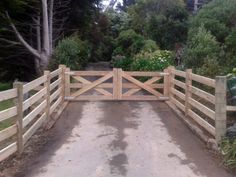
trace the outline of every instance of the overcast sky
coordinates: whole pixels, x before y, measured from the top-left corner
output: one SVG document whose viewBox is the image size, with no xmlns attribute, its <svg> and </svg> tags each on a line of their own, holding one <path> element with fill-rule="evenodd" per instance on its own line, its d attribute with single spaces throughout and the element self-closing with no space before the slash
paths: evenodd
<svg viewBox="0 0 236 177">
<path fill-rule="evenodd" d="M 103 0 L 102 4 L 103 2 L 103 6 L 104 4 L 106 8 L 109 4 L 110 2 L 110 0 Z M 122 4 L 122 0 L 117 0 L 117 2 L 121 2 Z"/>
</svg>

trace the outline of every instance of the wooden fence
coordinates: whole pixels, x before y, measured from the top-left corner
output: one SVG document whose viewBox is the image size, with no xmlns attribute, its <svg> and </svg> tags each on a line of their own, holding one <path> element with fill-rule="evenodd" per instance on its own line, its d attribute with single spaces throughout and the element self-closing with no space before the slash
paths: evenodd
<svg viewBox="0 0 236 177">
<path fill-rule="evenodd" d="M 49 116 L 53 114 L 57 110 L 55 109 L 60 109 L 61 105 L 64 101 L 64 91 L 65 87 L 64 83 L 65 75 L 65 66 L 61 65 L 58 69 L 50 73 L 49 71 L 45 71 L 43 76 L 33 81 L 26 84 L 19 82 L 14 83 L 14 88 L 6 91 L 0 92 L 0 102 L 4 101 L 9 100 L 13 103 L 13 106 L 7 109 L 0 111 L 0 123 L 3 124 L 7 122 L 11 122 L 11 125 L 4 129 L 0 131 L 0 161 L 5 159 L 17 151 L 20 155 L 23 151 L 24 147 L 26 143 L 36 131 L 38 129 L 44 124 L 49 121 Z"/>
<path fill-rule="evenodd" d="M 226 94 L 226 77 L 222 76 L 217 77 L 214 79 L 207 78 L 199 75 L 193 74 L 191 69 L 186 70 L 185 72 L 177 70 L 173 67 L 169 67 L 166 72 L 170 73 L 169 84 L 169 88 L 170 100 L 174 105 L 184 112 L 186 117 L 190 117 L 205 130 L 215 138 L 218 143 L 225 134 L 226 130 Z"/>
<path fill-rule="evenodd" d="M 14 101 L 14 105 L 0 112 L 0 124 L 11 121 L 10 126 L 6 126 L 6 128 L 0 131 L 0 162 L 16 152 L 21 154 L 26 143 L 36 131 L 43 125 L 48 125 L 49 117 L 57 111 L 58 116 L 63 110 L 62 104 L 67 100 L 84 100 L 85 96 L 80 99 L 75 97 L 93 88 L 101 94 L 98 100 L 104 100 L 104 94 L 106 99 L 117 100 L 164 100 L 168 99 L 172 103 L 178 108 L 185 113 L 185 116 L 191 118 L 219 142 L 226 130 L 226 114 L 227 110 L 232 111 L 236 110 L 235 107 L 227 107 L 226 102 L 226 77 L 216 77 L 216 79 L 212 79 L 197 75 L 192 73 L 192 70 L 181 71 L 177 70 L 173 67 L 169 67 L 160 73 L 154 72 L 124 72 L 120 69 L 115 69 L 112 71 L 92 71 L 88 72 L 80 71 L 71 71 L 63 65 L 53 72 L 45 71 L 43 76 L 29 83 L 25 84 L 18 82 L 14 83 L 14 88 L 6 91 L 0 92 L 0 102 L 8 100 Z M 98 76 L 102 77 L 92 82 L 83 78 L 82 76 L 89 76 Z M 152 96 L 140 95 L 133 95 L 143 89 L 148 92 Z M 140 76 L 150 77 L 146 81 L 142 82 L 134 78 Z M 104 83 L 104 81 L 113 78 L 112 83 Z M 72 83 L 73 76 L 79 82 Z M 73 88 L 75 90 L 73 99 L 71 96 Z M 131 82 L 122 82 L 122 78 Z M 157 93 L 158 89 L 162 91 Z"/>
</svg>

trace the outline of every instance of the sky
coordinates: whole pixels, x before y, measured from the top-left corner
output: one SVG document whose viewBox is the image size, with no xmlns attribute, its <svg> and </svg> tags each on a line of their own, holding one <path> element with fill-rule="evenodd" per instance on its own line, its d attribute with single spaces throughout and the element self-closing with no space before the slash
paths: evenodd
<svg viewBox="0 0 236 177">
<path fill-rule="evenodd" d="M 105 8 L 109 5 L 110 1 L 111 0 L 103 0 L 102 4 L 106 7 Z M 120 2 L 122 3 L 122 0 L 117 0 L 117 3 Z"/>
</svg>

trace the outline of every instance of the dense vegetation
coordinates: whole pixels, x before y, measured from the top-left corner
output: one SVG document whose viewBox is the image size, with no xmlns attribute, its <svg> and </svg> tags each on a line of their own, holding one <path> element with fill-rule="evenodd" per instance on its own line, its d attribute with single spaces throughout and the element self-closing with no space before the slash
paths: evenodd
<svg viewBox="0 0 236 177">
<path fill-rule="evenodd" d="M 236 0 L 213 0 L 202 8 L 197 15 L 190 18 L 188 37 L 184 59 L 184 66 L 193 68 L 193 69 L 201 74 L 214 77 L 215 75 L 226 74 L 231 71 L 236 65 L 236 55 L 235 51 L 236 47 L 235 43 L 236 41 L 236 25 L 235 21 L 236 13 L 235 9 L 236 7 Z"/>
<path fill-rule="evenodd" d="M 54 2 L 54 11 L 52 43 L 51 48 L 49 51 L 50 56 L 48 64 L 49 68 L 55 68 L 59 63 L 63 63 L 74 69 L 80 69 L 85 66 L 88 62 L 107 61 L 111 61 L 116 67 L 121 67 L 126 70 L 160 70 L 171 64 L 183 69 L 188 68 L 193 68 L 194 72 L 211 77 L 218 75 L 230 73 L 236 65 L 236 31 L 235 24 L 236 10 L 236 0 L 212 0 L 205 5 L 196 13 L 192 13 L 193 5 L 193 1 L 189 0 L 124 0 L 122 4 L 112 0 L 107 7 L 103 7 L 101 0 L 91 0 L 87 1 L 81 0 L 48 0 L 48 9 L 51 9 L 50 3 Z M 25 81 L 31 80 L 40 73 L 40 62 L 34 54 L 25 48 L 16 36 L 12 27 L 11 22 L 15 25 L 18 31 L 29 45 L 41 52 L 43 55 L 44 45 L 43 38 L 38 41 L 38 32 L 43 32 L 43 28 L 38 31 L 36 23 L 37 19 L 43 11 L 40 1 L 22 0 L 11 0 L 13 1 L 2 0 L 0 3 L 0 25 L 0 77 L 2 81 L 7 81 L 17 79 Z M 42 18 L 38 20 L 42 23 Z"/>
</svg>

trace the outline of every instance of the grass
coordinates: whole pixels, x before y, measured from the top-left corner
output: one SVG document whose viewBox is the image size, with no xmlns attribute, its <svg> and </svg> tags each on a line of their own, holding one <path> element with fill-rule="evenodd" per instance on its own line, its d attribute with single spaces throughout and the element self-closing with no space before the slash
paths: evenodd
<svg viewBox="0 0 236 177">
<path fill-rule="evenodd" d="M 13 100 L 7 100 L 0 102 L 0 111 L 2 111 L 11 107 L 15 105 L 14 104 Z M 10 126 L 14 123 L 14 118 L 13 118 L 6 120 L 2 122 L 0 122 L 0 131 Z M 3 90 L 11 89 L 11 83 L 0 83 L 0 91 L 5 91 Z"/>
<path fill-rule="evenodd" d="M 12 84 L 10 83 L 1 83 L 0 81 L 0 91 L 5 91 L 3 90 L 11 89 L 12 88 Z"/>
</svg>

